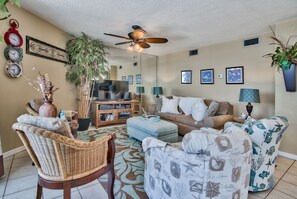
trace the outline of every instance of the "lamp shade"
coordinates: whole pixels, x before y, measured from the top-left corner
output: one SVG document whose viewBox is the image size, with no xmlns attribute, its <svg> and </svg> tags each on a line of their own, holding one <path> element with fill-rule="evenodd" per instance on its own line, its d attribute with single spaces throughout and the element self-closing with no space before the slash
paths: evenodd
<svg viewBox="0 0 297 199">
<path fill-rule="evenodd" d="M 239 90 L 241 91 L 240 92 L 239 101 L 242 102 L 247 102 L 260 103 L 260 100 L 259 89 L 254 89 L 243 88 Z"/>
<path fill-rule="evenodd" d="M 163 94 L 163 90 L 162 87 L 153 87 L 153 94 L 156 95 L 160 94 L 161 96 Z"/>
<path fill-rule="evenodd" d="M 145 90 L 143 86 L 137 86 L 136 89 L 136 93 L 145 93 Z"/>
</svg>

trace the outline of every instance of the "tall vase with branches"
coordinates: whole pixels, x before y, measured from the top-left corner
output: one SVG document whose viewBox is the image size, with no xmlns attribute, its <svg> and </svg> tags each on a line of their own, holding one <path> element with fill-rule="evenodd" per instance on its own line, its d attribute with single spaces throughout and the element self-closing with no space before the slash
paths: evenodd
<svg viewBox="0 0 297 199">
<path fill-rule="evenodd" d="M 79 99 L 78 106 L 79 118 L 84 118 L 89 117 L 89 112 L 90 108 L 91 100 L 90 94 L 93 81 L 99 81 L 105 79 L 109 79 L 110 75 L 110 70 L 107 65 L 107 62 L 105 58 L 106 54 L 106 49 L 104 46 L 102 41 L 98 39 L 93 39 L 84 33 L 80 33 L 82 34 L 77 37 L 75 37 L 67 42 L 66 49 L 69 59 L 69 63 L 66 65 L 67 69 L 66 76 L 66 80 L 74 84 L 78 89 L 78 95 Z"/>
</svg>

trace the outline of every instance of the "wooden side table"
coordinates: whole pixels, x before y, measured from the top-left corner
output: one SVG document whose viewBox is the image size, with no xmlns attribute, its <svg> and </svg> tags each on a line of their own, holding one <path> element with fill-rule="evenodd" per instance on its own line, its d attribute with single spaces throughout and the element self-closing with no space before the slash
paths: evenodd
<svg viewBox="0 0 297 199">
<path fill-rule="evenodd" d="M 238 117 L 234 116 L 234 118 L 233 118 L 235 122 L 243 124 L 245 121 L 246 120 L 241 117 Z"/>
</svg>

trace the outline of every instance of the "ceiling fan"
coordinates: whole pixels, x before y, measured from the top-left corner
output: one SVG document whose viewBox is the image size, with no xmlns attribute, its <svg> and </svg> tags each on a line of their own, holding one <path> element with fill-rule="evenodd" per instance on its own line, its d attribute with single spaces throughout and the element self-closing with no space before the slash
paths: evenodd
<svg viewBox="0 0 297 199">
<path fill-rule="evenodd" d="M 149 48 L 151 46 L 147 43 L 167 43 L 168 41 L 168 39 L 164 38 L 144 38 L 146 34 L 146 31 L 142 29 L 139 25 L 133 25 L 132 28 L 134 31 L 128 33 L 128 37 L 113 34 L 107 33 L 103 33 L 106 35 L 121 38 L 129 41 L 127 41 L 116 43 L 115 45 L 129 44 L 131 45 L 127 48 L 130 50 L 142 51 L 144 47 L 145 48 Z"/>
</svg>

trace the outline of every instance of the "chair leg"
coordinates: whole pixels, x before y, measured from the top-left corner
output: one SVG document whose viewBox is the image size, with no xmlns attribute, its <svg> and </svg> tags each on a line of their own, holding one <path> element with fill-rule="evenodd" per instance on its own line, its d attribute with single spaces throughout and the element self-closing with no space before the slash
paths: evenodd
<svg viewBox="0 0 297 199">
<path fill-rule="evenodd" d="M 107 172 L 108 176 L 107 189 L 107 191 L 109 199 L 114 199 L 114 193 L 113 191 L 115 178 L 114 169 L 112 168 Z"/>
<path fill-rule="evenodd" d="M 70 199 L 71 197 L 71 184 L 69 183 L 64 183 L 63 188 L 63 193 L 64 197 L 62 198 L 66 199 Z"/>
<path fill-rule="evenodd" d="M 38 182 L 37 185 L 37 192 L 36 199 L 41 199 L 42 193 L 42 188 Z"/>
</svg>

